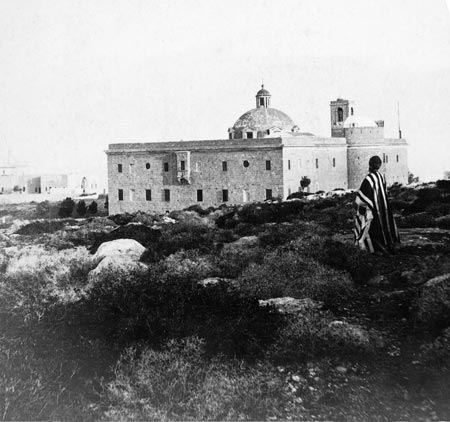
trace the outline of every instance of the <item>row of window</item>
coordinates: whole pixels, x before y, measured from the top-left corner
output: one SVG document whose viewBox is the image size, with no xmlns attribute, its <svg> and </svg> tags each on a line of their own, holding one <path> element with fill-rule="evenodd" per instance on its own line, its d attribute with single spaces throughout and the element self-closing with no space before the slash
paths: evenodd
<svg viewBox="0 0 450 422">
<path fill-rule="evenodd" d="M 222 171 L 228 171 L 228 161 L 222 161 Z M 185 172 L 186 168 L 186 161 L 180 161 L 180 170 Z M 271 160 L 265 160 L 265 166 L 266 170 L 271 170 Z M 169 162 L 163 162 L 164 172 L 169 172 Z M 249 160 L 243 160 L 242 164 L 247 169 L 250 165 Z M 388 155 L 383 152 L 383 163 L 388 163 Z M 123 165 L 118 163 L 117 168 L 119 173 L 123 173 Z M 134 164 L 130 163 L 129 167 L 130 171 L 130 174 L 134 174 Z M 315 160 L 315 168 L 318 169 L 319 167 L 319 160 L 317 157 Z M 332 168 L 336 167 L 336 158 L 332 158 Z M 291 170 L 291 162 L 290 158 L 287 162 L 287 166 L 288 170 Z M 298 168 L 302 168 L 302 160 L 298 158 Z M 145 164 L 146 170 L 151 168 L 150 162 Z M 399 162 L 399 155 L 396 155 L 396 162 Z"/>
<path fill-rule="evenodd" d="M 271 170 L 271 160 L 265 160 L 265 170 Z M 222 161 L 222 171 L 228 171 L 228 161 Z M 180 161 L 180 171 L 186 171 L 186 165 L 185 161 Z M 168 161 L 163 163 L 164 172 L 169 172 L 169 165 Z M 243 167 L 247 168 L 250 166 L 250 162 L 247 160 L 242 160 Z M 118 172 L 121 173 L 123 172 L 123 165 L 118 163 Z M 319 169 L 319 160 L 317 157 L 315 160 L 315 167 Z M 291 160 L 287 160 L 287 166 L 288 170 L 291 170 Z M 332 157 L 332 167 L 336 167 L 336 159 Z M 130 164 L 130 174 L 134 174 L 132 169 L 134 169 L 133 164 Z M 301 158 L 298 161 L 298 167 L 301 168 L 302 164 Z M 146 168 L 150 170 L 150 163 L 146 163 Z M 398 155 L 397 160 L 398 162 Z"/>
<path fill-rule="evenodd" d="M 162 199 L 166 202 L 170 202 L 171 198 L 171 194 L 170 189 L 163 189 L 162 194 Z M 221 193 L 222 198 L 222 202 L 229 202 L 229 192 L 227 189 L 223 189 Z M 196 193 L 197 202 L 203 202 L 203 190 L 199 188 Z M 145 189 L 145 195 L 146 201 L 152 201 L 152 189 Z M 118 189 L 118 200 L 123 202 L 124 198 L 124 189 Z M 273 196 L 272 189 L 265 189 L 266 199 L 271 199 Z M 130 189 L 129 200 L 134 202 L 135 191 L 136 190 Z M 244 203 L 250 200 L 249 192 L 244 189 Z"/>
</svg>

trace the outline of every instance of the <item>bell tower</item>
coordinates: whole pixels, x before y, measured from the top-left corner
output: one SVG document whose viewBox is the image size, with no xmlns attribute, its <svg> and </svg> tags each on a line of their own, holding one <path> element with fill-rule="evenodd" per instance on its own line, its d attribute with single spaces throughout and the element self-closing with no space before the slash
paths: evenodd
<svg viewBox="0 0 450 422">
<path fill-rule="evenodd" d="M 271 95 L 269 91 L 265 89 L 264 88 L 264 84 L 261 84 L 261 89 L 257 92 L 256 97 L 256 108 L 266 108 L 270 107 L 270 101 Z"/>
<path fill-rule="evenodd" d="M 331 133 L 331 137 L 344 137 L 344 129 L 343 125 L 345 120 L 350 116 L 354 115 L 354 102 L 344 99 L 339 98 L 336 100 L 330 102 Z"/>
</svg>

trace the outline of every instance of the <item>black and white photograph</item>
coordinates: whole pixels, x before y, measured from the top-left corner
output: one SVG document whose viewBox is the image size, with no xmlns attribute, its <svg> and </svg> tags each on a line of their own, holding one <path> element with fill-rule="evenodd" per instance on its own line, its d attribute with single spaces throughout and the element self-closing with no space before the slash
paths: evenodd
<svg viewBox="0 0 450 422">
<path fill-rule="evenodd" d="M 450 0 L 0 0 L 0 421 L 126 422 L 131 421 L 450 421 Z"/>
</svg>

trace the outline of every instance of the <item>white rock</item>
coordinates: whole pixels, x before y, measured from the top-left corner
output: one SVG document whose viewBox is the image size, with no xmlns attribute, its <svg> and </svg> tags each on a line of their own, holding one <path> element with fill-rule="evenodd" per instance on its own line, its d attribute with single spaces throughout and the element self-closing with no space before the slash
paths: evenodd
<svg viewBox="0 0 450 422">
<path fill-rule="evenodd" d="M 88 282 L 91 284 L 101 281 L 104 277 L 109 277 L 113 274 L 119 277 L 125 277 L 129 274 L 139 274 L 144 272 L 149 268 L 144 264 L 125 256 L 109 256 L 102 259 L 95 269 L 91 270 L 88 275 Z"/>
<path fill-rule="evenodd" d="M 278 298 L 273 298 L 265 300 L 259 300 L 259 306 L 263 307 L 268 306 L 273 306 L 278 313 L 285 314 L 296 314 L 305 312 L 307 310 L 316 309 L 320 309 L 322 305 L 322 302 L 317 302 L 309 298 L 298 299 L 290 297 L 280 297 Z"/>
<path fill-rule="evenodd" d="M 111 241 L 102 243 L 95 254 L 94 253 L 93 259 L 95 262 L 99 262 L 107 257 L 118 257 L 118 258 L 126 256 L 129 259 L 133 261 L 138 261 L 146 249 L 140 243 L 135 240 L 131 239 L 119 239 Z"/>
</svg>

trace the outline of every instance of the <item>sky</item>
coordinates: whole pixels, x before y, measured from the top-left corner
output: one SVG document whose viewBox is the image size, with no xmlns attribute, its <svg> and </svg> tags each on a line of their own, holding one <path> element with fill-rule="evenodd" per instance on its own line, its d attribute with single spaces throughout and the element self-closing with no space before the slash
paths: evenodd
<svg viewBox="0 0 450 422">
<path fill-rule="evenodd" d="M 356 113 L 385 121 L 385 137 L 396 137 L 398 133 L 398 103 L 403 137 L 409 142 L 409 170 L 424 180 L 437 180 L 450 165 L 450 0 L 282 0 L 23 0 L 0 0 L 0 163 L 5 161 L 9 149 L 11 159 L 37 172 L 50 173 L 87 172 L 106 180 L 106 150 L 109 143 L 227 139 L 227 130 L 244 112 L 255 107 L 255 95 L 262 82 L 272 95 L 271 105 L 287 113 L 302 130 L 326 137 L 330 134 L 329 102 L 339 97 L 354 100 Z"/>
</svg>

